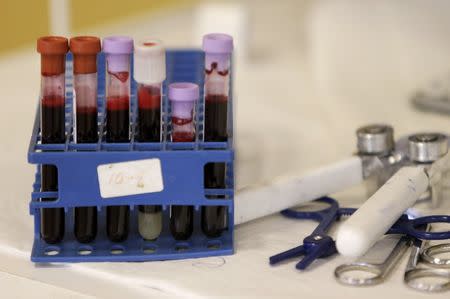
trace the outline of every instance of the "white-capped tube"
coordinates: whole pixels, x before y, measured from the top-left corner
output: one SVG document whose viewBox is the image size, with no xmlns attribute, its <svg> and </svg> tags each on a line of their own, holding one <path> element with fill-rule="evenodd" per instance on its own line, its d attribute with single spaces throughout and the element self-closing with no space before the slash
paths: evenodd
<svg viewBox="0 0 450 299">
<path fill-rule="evenodd" d="M 417 166 L 415 167 L 411 166 L 402 168 L 396 173 L 372 196 L 347 220 L 341 225 L 337 233 L 336 244 L 338 252 L 345 256 L 357 257 L 362 255 L 380 239 L 409 207 L 413 206 L 416 201 L 427 189 L 429 184 L 429 180 L 423 167 Z"/>
<path fill-rule="evenodd" d="M 134 79 L 138 82 L 142 84 L 151 84 L 160 83 L 164 81 L 166 77 L 165 49 L 161 41 L 154 39 L 147 39 L 142 41 L 135 43 L 134 50 Z"/>
<path fill-rule="evenodd" d="M 280 211 L 321 197 L 344 189 L 362 182 L 363 178 L 362 160 L 358 155 L 315 170 L 303 176 L 291 176 L 281 178 L 270 184 L 246 189 L 238 192 L 235 197 L 235 216 L 234 221 L 236 225 L 269 215 Z"/>
</svg>

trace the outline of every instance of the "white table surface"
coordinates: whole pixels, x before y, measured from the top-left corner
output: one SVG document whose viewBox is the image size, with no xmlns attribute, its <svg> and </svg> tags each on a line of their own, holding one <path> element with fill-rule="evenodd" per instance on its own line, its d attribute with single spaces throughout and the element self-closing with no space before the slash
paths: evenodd
<svg viewBox="0 0 450 299">
<path fill-rule="evenodd" d="M 272 10 L 267 5 L 259 8 L 261 12 L 255 23 L 262 22 L 261 27 L 255 26 L 250 32 L 261 38 L 260 28 L 266 28 L 266 36 L 255 45 L 270 45 L 265 38 L 278 43 L 279 47 L 271 46 L 251 52 L 251 59 L 240 61 L 236 67 L 237 145 L 237 189 L 291 172 L 301 172 L 349 155 L 355 150 L 354 130 L 361 125 L 373 122 L 386 122 L 394 125 L 397 136 L 423 130 L 449 131 L 450 118 L 414 111 L 408 103 L 408 97 L 415 88 L 449 69 L 450 63 L 447 19 L 425 12 L 420 2 L 413 1 L 416 8 L 404 12 L 402 5 L 383 1 L 376 7 L 358 5 L 353 1 L 343 1 L 339 4 L 327 1 L 320 1 L 308 9 L 306 20 L 298 20 L 298 28 L 290 26 L 292 40 L 281 38 L 277 40 L 280 23 L 269 26 L 262 16 L 270 14 L 281 21 L 288 5 Z M 181 296 L 197 298 L 221 296 L 252 297 L 299 297 L 312 298 L 328 296 L 347 298 L 406 297 L 420 298 L 428 296 L 405 288 L 402 282 L 406 256 L 385 283 L 371 288 L 354 288 L 341 286 L 333 278 L 334 267 L 349 260 L 339 256 L 317 262 L 303 273 L 295 270 L 293 261 L 272 268 L 268 264 L 268 256 L 294 246 L 313 230 L 316 224 L 310 221 L 300 222 L 274 215 L 238 226 L 235 233 L 236 253 L 232 256 L 176 261 L 141 263 L 102 263 L 55 265 L 35 265 L 29 261 L 33 235 L 32 217 L 27 212 L 35 167 L 27 164 L 26 155 L 39 88 L 39 55 L 30 47 L 0 58 L 0 79 L 3 98 L 0 113 L 0 159 L 2 192 L 0 222 L 0 289 L 10 297 L 65 298 L 106 297 L 110 298 L 169 297 Z M 102 36 L 115 33 L 130 34 L 136 37 L 148 35 L 161 36 L 169 46 L 194 45 L 191 38 L 191 11 L 178 11 L 167 17 L 163 15 L 150 18 L 145 16 L 85 32 Z M 358 187 L 336 196 L 344 206 L 358 206 L 364 199 L 363 189 Z M 432 295 L 436 298 L 448 298 L 449 293 Z M 409 24 L 427 24 L 419 29 Z M 330 231 L 333 236 L 336 226 Z"/>
</svg>

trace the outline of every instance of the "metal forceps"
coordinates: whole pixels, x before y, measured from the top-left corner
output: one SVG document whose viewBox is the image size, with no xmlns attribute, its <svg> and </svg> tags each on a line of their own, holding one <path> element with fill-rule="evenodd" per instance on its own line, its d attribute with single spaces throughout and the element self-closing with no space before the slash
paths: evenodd
<svg viewBox="0 0 450 299">
<path fill-rule="evenodd" d="M 449 252 L 450 248 L 450 244 L 441 244 L 429 247 L 425 249 L 425 241 L 417 240 L 414 243 L 407 265 L 404 276 L 404 283 L 410 287 L 420 291 L 431 292 L 440 292 L 450 290 L 450 269 L 445 269 L 440 267 L 450 267 L 450 259 L 444 259 L 434 258 L 431 256 L 435 253 Z M 432 266 L 439 267 L 439 268 L 422 267 L 418 266 L 421 260 L 425 263 Z M 426 255 L 424 253 L 428 251 Z"/>
<path fill-rule="evenodd" d="M 384 260 L 380 262 L 368 262 L 366 256 L 362 257 L 355 262 L 338 266 L 335 270 L 334 275 L 337 280 L 338 281 L 343 284 L 353 286 L 366 286 L 375 285 L 383 282 L 413 242 L 414 238 L 407 236 L 396 235 L 398 240 L 394 248 Z M 352 272 L 363 272 L 367 274 L 372 274 L 371 276 L 365 275 L 363 277 L 357 276 L 346 275 Z M 380 248 L 373 248 L 367 253 L 370 254 L 373 249 L 377 250 Z"/>
<path fill-rule="evenodd" d="M 304 255 L 304 258 L 295 265 L 298 270 L 304 270 L 315 260 L 319 258 L 325 258 L 337 253 L 335 242 L 327 233 L 330 226 L 342 216 L 347 216 L 352 214 L 357 210 L 353 208 L 340 208 L 337 201 L 329 197 L 324 197 L 316 200 L 318 202 L 327 203 L 329 207 L 319 211 L 298 211 L 291 209 L 284 210 L 280 213 L 288 218 L 316 220 L 319 224 L 313 232 L 303 240 L 303 244 L 270 257 L 269 261 L 271 266 L 284 260 Z M 386 234 L 402 234 L 422 240 L 437 240 L 450 239 L 450 231 L 438 232 L 430 232 L 423 229 L 425 225 L 432 223 L 450 223 L 450 215 L 446 215 L 426 216 L 410 220 L 407 215 L 402 215 Z"/>
</svg>

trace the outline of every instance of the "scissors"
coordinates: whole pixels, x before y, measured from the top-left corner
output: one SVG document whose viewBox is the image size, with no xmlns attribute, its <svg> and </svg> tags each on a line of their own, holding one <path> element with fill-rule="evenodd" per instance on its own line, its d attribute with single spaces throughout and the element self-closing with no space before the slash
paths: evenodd
<svg viewBox="0 0 450 299">
<path fill-rule="evenodd" d="M 383 282 L 407 250 L 413 244 L 413 248 L 404 275 L 404 281 L 406 285 L 417 290 L 431 292 L 450 290 L 450 269 L 442 269 L 450 266 L 450 259 L 438 258 L 437 254 L 450 252 L 450 244 L 441 244 L 425 248 L 426 241 L 419 240 L 405 235 L 391 235 L 390 240 L 387 237 L 379 241 L 382 246 L 375 245 L 367 254 L 356 261 L 349 264 L 345 264 L 337 267 L 334 274 L 336 279 L 343 284 L 353 286 L 364 286 L 375 285 Z M 395 247 L 392 250 L 388 248 L 389 252 L 388 257 L 380 261 L 368 261 L 370 255 L 382 253 L 386 246 L 386 241 L 396 241 Z M 421 260 L 424 263 L 435 267 L 439 267 L 440 269 L 418 266 Z M 431 225 L 428 225 L 422 228 L 426 230 L 431 230 Z M 359 273 L 365 273 L 363 276 Z"/>
<path fill-rule="evenodd" d="M 450 269 L 444 269 L 446 268 L 450 268 L 450 259 L 446 259 L 434 257 L 433 255 L 441 253 L 446 253 L 450 252 L 450 243 L 435 245 L 424 249 L 426 241 L 416 240 L 413 245 L 413 249 L 409 258 L 404 275 L 404 283 L 410 287 L 420 291 L 433 292 L 438 292 L 450 290 Z M 420 262 L 433 266 L 434 268 L 419 266 Z M 426 280 L 421 279 L 426 277 Z"/>
<path fill-rule="evenodd" d="M 282 261 L 300 256 L 304 256 L 296 265 L 297 270 L 305 270 L 315 260 L 321 258 L 325 258 L 337 253 L 335 242 L 327 233 L 332 224 L 343 216 L 349 216 L 357 210 L 353 208 L 340 208 L 338 202 L 334 199 L 330 197 L 323 197 L 315 201 L 330 205 L 326 208 L 318 211 L 299 211 L 292 209 L 283 210 L 281 214 L 288 218 L 301 219 L 308 219 L 317 221 L 319 224 L 312 233 L 303 240 L 303 244 L 270 257 L 269 261 L 272 266 Z M 386 234 L 402 234 L 422 240 L 437 240 L 450 239 L 450 231 L 440 232 L 430 232 L 423 229 L 423 226 L 432 223 L 450 223 L 450 215 L 439 215 L 427 216 L 409 220 L 407 215 L 402 215 Z"/>
<path fill-rule="evenodd" d="M 380 240 L 363 256 L 357 260 L 351 263 L 338 266 L 335 270 L 334 275 L 337 281 L 345 285 L 356 286 L 365 286 L 376 285 L 382 283 L 412 244 L 415 239 L 411 237 L 402 235 L 389 235 Z M 389 244 L 396 244 L 393 249 L 390 248 Z M 370 256 L 381 256 L 384 258 L 374 258 Z M 386 258 L 386 250 L 389 252 Z"/>
</svg>

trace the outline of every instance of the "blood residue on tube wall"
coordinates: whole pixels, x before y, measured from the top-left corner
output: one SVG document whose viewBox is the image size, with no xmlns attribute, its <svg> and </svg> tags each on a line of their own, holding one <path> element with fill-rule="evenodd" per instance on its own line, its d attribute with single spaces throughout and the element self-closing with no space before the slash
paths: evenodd
<svg viewBox="0 0 450 299">
<path fill-rule="evenodd" d="M 188 119 L 185 119 L 176 117 L 172 117 L 172 122 L 173 126 L 177 126 L 179 128 L 172 132 L 172 141 L 175 142 L 193 142 L 195 138 L 195 133 L 193 129 L 193 120 L 192 118 Z"/>
<path fill-rule="evenodd" d="M 148 86 L 140 84 L 138 88 L 138 140 L 142 142 L 159 142 L 161 137 L 161 92 L 160 88 L 153 86 Z"/>
</svg>

